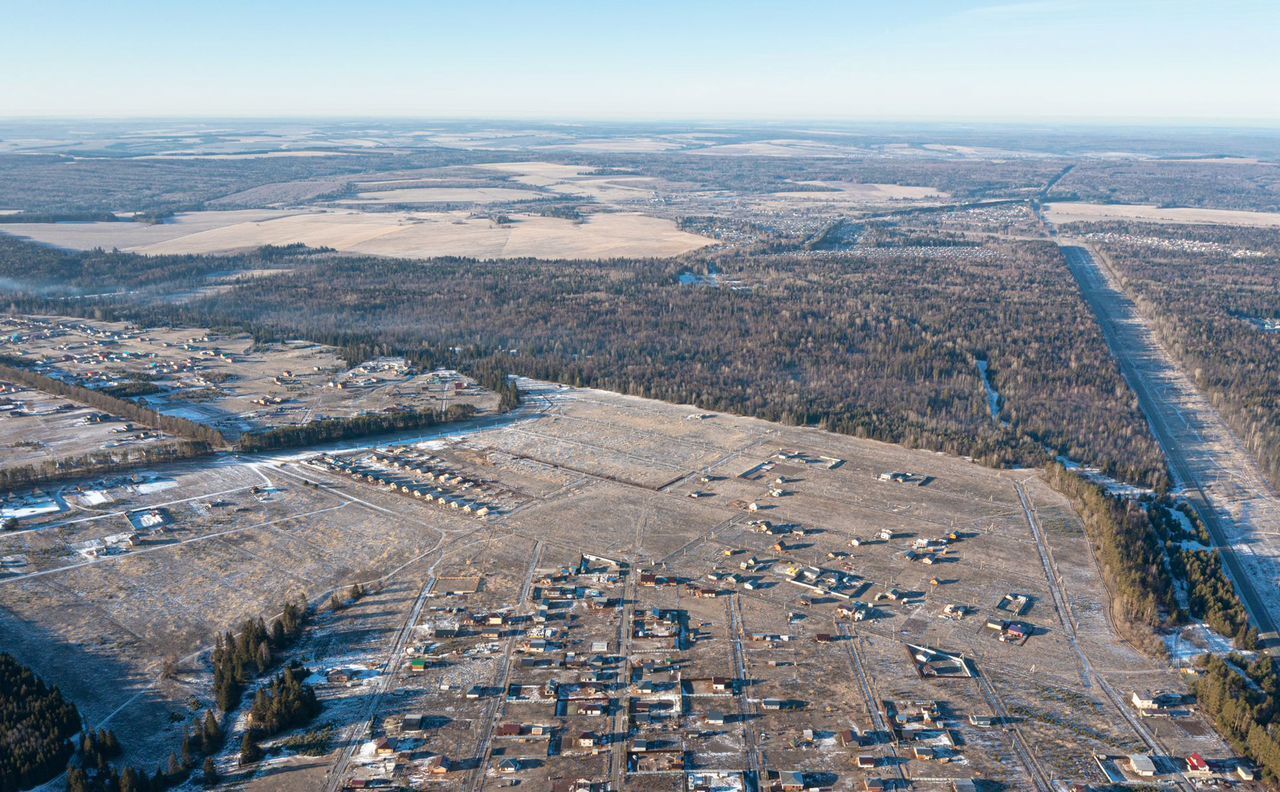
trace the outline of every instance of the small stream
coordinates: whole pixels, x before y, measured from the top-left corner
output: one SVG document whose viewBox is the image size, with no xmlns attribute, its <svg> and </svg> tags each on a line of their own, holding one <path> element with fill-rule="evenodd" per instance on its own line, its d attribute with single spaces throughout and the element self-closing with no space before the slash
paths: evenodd
<svg viewBox="0 0 1280 792">
<path fill-rule="evenodd" d="M 987 401 L 990 414 L 993 420 L 1007 426 L 1009 422 L 1001 420 L 1000 416 L 1001 410 L 1001 396 L 991 381 L 988 373 L 989 361 L 982 359 L 977 359 L 976 364 L 980 374 Z"/>
</svg>

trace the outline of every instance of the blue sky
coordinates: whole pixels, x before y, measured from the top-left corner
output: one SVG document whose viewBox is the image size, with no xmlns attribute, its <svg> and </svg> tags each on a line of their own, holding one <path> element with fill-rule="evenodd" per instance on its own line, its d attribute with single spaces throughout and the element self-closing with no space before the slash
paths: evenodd
<svg viewBox="0 0 1280 792">
<path fill-rule="evenodd" d="M 1247 122 L 1280 124 L 1280 6 L 1278 0 L 1032 0 L 1005 2 L 894 0 L 827 2 L 528 0 L 524 2 L 269 0 L 66 2 L 55 0 L 0 0 L 0 116 L 384 116 L 563 119 L 715 119 L 1033 121 L 1037 120 Z"/>
</svg>

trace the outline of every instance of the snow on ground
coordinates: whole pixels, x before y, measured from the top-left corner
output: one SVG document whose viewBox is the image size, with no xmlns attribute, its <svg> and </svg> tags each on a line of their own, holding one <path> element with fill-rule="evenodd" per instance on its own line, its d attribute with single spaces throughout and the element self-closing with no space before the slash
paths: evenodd
<svg viewBox="0 0 1280 792">
<path fill-rule="evenodd" d="M 54 498 L 46 497 L 29 497 L 24 499 L 15 500 L 0 506 L 0 518 L 10 518 L 21 519 L 63 511 L 63 507 Z"/>
<path fill-rule="evenodd" d="M 148 494 L 169 489 L 177 486 L 177 482 L 173 479 L 169 478 L 156 478 L 134 486 L 134 488 L 138 494 Z"/>
<path fill-rule="evenodd" d="M 1233 646 L 1231 640 L 1215 632 L 1205 624 L 1199 622 L 1184 627 L 1176 632 L 1166 635 L 1164 639 L 1170 655 L 1170 661 L 1175 667 L 1191 665 L 1195 659 L 1205 654 L 1212 654 L 1216 656 L 1226 656 L 1233 653 L 1248 654 L 1252 653 L 1236 650 Z"/>
<path fill-rule="evenodd" d="M 999 394 L 990 379 L 988 370 L 989 368 L 989 361 L 980 359 L 975 362 L 980 373 L 982 384 L 986 395 L 989 411 L 992 419 L 1003 424 L 1007 425 L 1007 422 L 1001 421 L 1000 416 L 1001 411 Z"/>
<path fill-rule="evenodd" d="M 1130 497 L 1137 497 L 1152 494 L 1153 490 L 1119 481 L 1104 474 L 1098 469 L 1093 467 L 1088 467 L 1065 456 L 1058 454 L 1057 459 L 1058 463 L 1089 481 L 1103 487 L 1109 494 Z"/>
<path fill-rule="evenodd" d="M 104 505 L 115 501 L 115 498 L 109 492 L 102 490 L 86 490 L 78 496 L 79 502 L 84 506 L 95 506 Z"/>
</svg>

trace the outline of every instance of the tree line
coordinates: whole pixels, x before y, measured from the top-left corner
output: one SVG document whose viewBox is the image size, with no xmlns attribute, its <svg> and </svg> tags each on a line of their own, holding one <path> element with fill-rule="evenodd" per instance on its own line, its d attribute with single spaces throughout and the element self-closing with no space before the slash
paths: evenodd
<svg viewBox="0 0 1280 792">
<path fill-rule="evenodd" d="M 970 456 L 990 465 L 1039 465 L 1059 454 L 1096 465 L 1112 476 L 1159 488 L 1168 484 L 1164 460 L 1055 244 L 996 241 L 977 252 L 964 248 L 882 250 L 870 257 L 860 252 L 792 253 L 747 256 L 718 251 L 700 259 L 740 287 L 682 286 L 676 276 L 693 261 L 631 260 L 617 262 L 516 260 L 497 263 L 455 258 L 414 261 L 351 257 L 297 258 L 292 270 L 182 303 L 112 297 L 80 308 L 141 323 L 246 329 L 258 340 L 303 337 L 340 347 L 360 345 L 426 353 L 574 385 L 589 386 Z M 989 414 L 976 360 L 985 360 L 1003 406 L 999 422 Z M 32 310 L 54 306 L 33 295 L 20 304 Z M 230 257 L 207 257 L 232 270 L 241 262 Z"/>
<path fill-rule="evenodd" d="M 358 437 L 419 429 L 470 418 L 475 414 L 475 406 L 467 404 L 454 404 L 441 411 L 432 409 L 362 415 L 343 418 L 331 418 L 298 425 L 280 426 L 243 435 L 236 446 L 243 452 L 254 452 L 301 447 Z"/>
<path fill-rule="evenodd" d="M 1169 350 L 1260 464 L 1273 486 L 1280 487 L 1280 332 L 1267 330 L 1266 321 L 1280 323 L 1280 230 L 1212 226 L 1163 226 L 1148 224 L 1110 223 L 1084 226 L 1093 234 L 1102 235 L 1097 242 L 1165 347 Z"/>
<path fill-rule="evenodd" d="M 248 725 L 241 744 L 241 762 L 246 764 L 261 760 L 263 754 L 257 740 L 306 724 L 321 711 L 322 707 L 312 687 L 303 681 L 310 675 L 310 671 L 295 661 L 271 679 L 270 684 L 259 687 L 249 712 Z"/>
<path fill-rule="evenodd" d="M 1104 487 L 1085 479 L 1056 462 L 1046 467 L 1046 478 L 1053 488 L 1065 496 L 1081 517 L 1109 593 L 1112 620 L 1121 636 L 1153 655 L 1165 652 L 1158 632 L 1197 618 L 1244 650 L 1257 648 L 1258 636 L 1216 550 L 1210 549 L 1208 533 L 1190 508 L 1165 495 L 1136 497 L 1108 493 Z M 1193 527 L 1189 532 L 1176 514 L 1183 514 Z M 1185 590 L 1186 608 L 1181 605 L 1177 587 Z M 1204 542 L 1205 549 L 1194 547 L 1195 542 Z"/>
<path fill-rule="evenodd" d="M 1046 467 L 1046 477 L 1050 486 L 1067 497 L 1076 513 L 1080 515 L 1110 596 L 1111 619 L 1121 636 L 1150 653 L 1157 654 L 1164 650 L 1154 631 L 1175 622 L 1177 606 L 1171 574 L 1164 557 L 1162 539 L 1143 506 L 1134 499 L 1111 495 L 1103 487 L 1084 479 L 1057 463 Z"/>
<path fill-rule="evenodd" d="M 81 720 L 77 707 L 63 696 L 57 687 L 51 687 L 8 653 L 0 653 L 0 792 L 14 792 L 41 784 L 60 774 L 75 751 L 71 738 L 80 731 Z"/>
<path fill-rule="evenodd" d="M 1199 706 L 1234 749 L 1248 757 L 1262 769 L 1265 780 L 1271 785 L 1280 784 L 1280 724 L 1276 719 L 1280 706 L 1280 675 L 1273 658 L 1265 654 L 1259 654 L 1252 661 L 1235 655 L 1226 659 L 1208 655 L 1202 662 L 1201 673 L 1192 684 Z"/>
<path fill-rule="evenodd" d="M 45 460 L 38 463 L 0 469 L 0 490 L 12 490 L 69 478 L 102 475 L 141 466 L 167 463 L 207 455 L 210 450 L 206 444 L 192 441 L 180 440 L 176 442 L 161 443 L 99 451 Z"/>
<path fill-rule="evenodd" d="M 238 707 L 246 685 L 256 676 L 266 672 L 275 663 L 280 652 L 288 648 L 301 634 L 307 612 L 305 600 L 286 603 L 280 616 L 272 620 L 269 628 L 262 618 L 245 620 L 236 632 L 229 631 L 217 638 L 212 655 L 214 699 L 218 708 L 224 713 L 229 713 Z"/>
<path fill-rule="evenodd" d="M 0 377 L 7 379 L 28 387 L 78 402 L 126 420 L 138 423 L 195 442 L 217 447 L 226 447 L 226 440 L 216 429 L 182 418 L 165 415 L 135 402 L 81 386 L 61 381 L 27 368 L 27 362 L 11 356 L 0 355 Z"/>
</svg>

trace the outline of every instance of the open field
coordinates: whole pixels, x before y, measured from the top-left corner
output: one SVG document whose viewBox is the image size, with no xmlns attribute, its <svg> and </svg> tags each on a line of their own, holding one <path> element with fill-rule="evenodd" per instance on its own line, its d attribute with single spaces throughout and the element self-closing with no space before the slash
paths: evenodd
<svg viewBox="0 0 1280 792">
<path fill-rule="evenodd" d="M 132 222 L 73 222 L 38 224 L 0 224 L 0 232 L 56 246 L 81 250 L 94 248 L 131 250 L 186 237 L 208 231 L 242 224 L 249 227 L 265 221 L 286 216 L 291 212 L 267 209 L 185 212 L 166 222 L 152 224 Z"/>
<path fill-rule="evenodd" d="M 434 187 L 407 187 L 404 188 L 383 189 L 371 192 L 361 192 L 354 198 L 340 201 L 345 204 L 402 204 L 425 203 L 474 203 L 481 204 L 519 201 L 536 200 L 543 197 L 535 191 L 495 187 L 490 188 Z"/>
<path fill-rule="evenodd" d="M 613 175 L 600 173 L 589 167 L 534 161 L 529 162 L 485 163 L 476 167 L 501 174 L 510 174 L 509 179 L 514 182 L 540 188 L 556 194 L 592 199 L 605 203 L 628 202 L 647 199 L 653 196 L 656 188 L 664 186 L 660 180 L 645 176 L 621 174 Z"/>
<path fill-rule="evenodd" d="M 34 466 L 103 451 L 112 451 L 123 454 L 172 441 L 171 437 L 144 427 L 136 427 L 94 409 L 49 394 L 0 382 L 0 469 L 24 466 Z"/>
<path fill-rule="evenodd" d="M 208 699 L 208 671 L 192 654 L 235 619 L 275 609 L 290 591 L 323 603 L 331 587 L 367 580 L 372 593 L 352 607 L 321 615 L 297 652 L 313 668 L 337 752 L 322 763 L 284 751 L 260 767 L 238 769 L 230 747 L 218 760 L 235 789 L 339 788 L 346 778 L 434 779 L 451 789 L 495 788 L 511 777 L 530 790 L 550 790 L 556 778 L 589 778 L 635 788 L 681 788 L 687 773 L 719 771 L 751 785 L 769 771 L 800 770 L 839 790 L 861 789 L 862 779 L 906 776 L 924 790 L 979 776 L 1012 789 L 1047 789 L 1050 780 L 1102 781 L 1092 753 L 1230 756 L 1193 712 L 1136 732 L 1127 699 L 1132 690 L 1182 687 L 1175 673 L 1117 641 L 1106 619 L 1106 598 L 1077 518 L 1029 471 L 996 472 L 953 457 L 607 393 L 526 382 L 527 404 L 502 425 L 425 444 L 330 455 L 256 456 L 158 469 L 142 482 L 89 480 L 57 491 L 67 509 L 25 518 L 18 532 L 0 538 L 0 609 L 18 656 L 77 698 L 92 725 L 108 719 L 139 761 L 166 753 L 178 737 L 174 727 L 146 731 L 153 718 Z M 494 507 L 482 516 L 402 491 L 411 479 Z M 155 680 L 162 658 L 187 658 L 175 680 Z M 372 739 L 385 738 L 408 761 L 387 763 Z M 942 652 L 927 663 L 912 660 L 909 645 Z M 1015 592 L 1026 599 L 1017 612 L 997 606 Z M 141 532 L 129 524 L 151 513 L 159 526 Z M 988 620 L 1023 631 L 1002 641 Z M 907 483 L 882 480 L 888 470 L 912 473 Z M 382 478 L 353 479 L 348 462 Z M 38 647 L 63 644 L 84 649 L 52 654 Z"/>
<path fill-rule="evenodd" d="M 829 201 L 843 203 L 877 203 L 889 201 L 934 200 L 948 199 L 948 195 L 933 188 L 892 184 L 870 184 L 846 182 L 806 181 L 797 183 L 797 189 L 793 191 L 779 192 L 774 194 L 777 198 L 808 201 Z M 823 190 L 805 190 L 804 187 L 819 187 Z"/>
<path fill-rule="evenodd" d="M 290 213 L 254 210 L 247 212 L 203 212 L 189 221 L 184 214 L 174 222 L 152 226 L 134 223 L 40 223 L 0 225 L 0 230 L 50 245 L 80 249 L 113 247 L 145 254 L 209 254 L 300 243 L 315 247 L 330 247 L 342 252 L 404 257 L 464 256 L 482 258 L 588 258 L 674 256 L 714 243 L 711 239 L 678 230 L 671 220 L 630 213 L 592 214 L 582 223 L 560 218 L 513 214 L 507 224 L 470 216 L 467 212 L 403 212 L 311 211 Z"/>
<path fill-rule="evenodd" d="M 1280 227 L 1280 212 L 1263 212 L 1194 208 L 1165 208 L 1152 205 L 1077 203 L 1046 203 L 1045 208 L 1050 220 L 1059 224 L 1075 222 L 1095 222 L 1113 220 L 1127 220 L 1158 223 L 1228 225 L 1258 227 Z"/>
<path fill-rule="evenodd" d="M 450 405 L 468 404 L 483 413 L 496 407 L 496 397 L 453 371 L 422 372 L 407 364 L 403 358 L 380 358 L 348 366 L 334 347 L 300 341 L 256 345 L 248 335 L 220 334 L 196 328 L 141 328 L 119 323 L 96 322 L 60 317 L 11 317 L 0 320 L 0 353 L 19 358 L 36 372 L 89 389 L 135 396 L 158 412 L 214 427 L 231 440 L 244 433 L 323 420 L 406 410 L 438 410 Z M 101 431 L 81 432 L 85 444 L 122 424 L 100 423 Z M 61 412 L 61 421 L 77 420 L 92 411 Z M 135 433 L 119 435 L 118 442 L 140 442 Z M 27 419 L 7 418 L 6 425 Z"/>
</svg>

